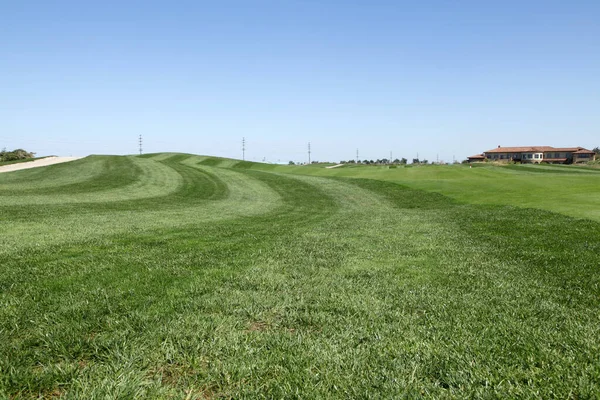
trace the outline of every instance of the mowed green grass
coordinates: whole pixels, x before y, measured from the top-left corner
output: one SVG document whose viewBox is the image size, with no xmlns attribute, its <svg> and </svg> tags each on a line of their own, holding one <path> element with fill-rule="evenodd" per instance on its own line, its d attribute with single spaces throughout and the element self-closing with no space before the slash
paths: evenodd
<svg viewBox="0 0 600 400">
<path fill-rule="evenodd" d="M 398 179 L 363 179 L 380 171 L 359 169 L 354 178 L 310 176 L 335 172 L 314 167 L 278 167 L 182 154 L 159 154 L 140 157 L 90 157 L 75 162 L 0 175 L 0 398 L 385 398 L 410 397 L 439 398 L 592 398 L 598 395 L 600 375 L 600 222 L 524 206 L 468 203 L 467 198 L 455 198 L 398 184 Z M 479 181 L 494 186 L 494 178 L 513 171 L 473 168 L 459 173 L 479 172 Z M 535 191 L 538 178 L 550 172 L 532 172 L 530 180 Z"/>
<path fill-rule="evenodd" d="M 576 217 L 593 219 L 600 222 L 600 169 L 583 166 L 563 165 L 507 165 L 475 164 L 472 169 L 467 165 L 457 165 L 397 166 L 399 167 L 351 165 L 330 169 L 317 165 L 288 167 L 288 166 L 267 166 L 255 163 L 251 168 L 275 170 L 288 173 L 318 176 L 362 178 L 395 182 L 413 188 L 440 193 L 461 202 L 471 204 L 506 205 L 549 210 Z"/>
</svg>

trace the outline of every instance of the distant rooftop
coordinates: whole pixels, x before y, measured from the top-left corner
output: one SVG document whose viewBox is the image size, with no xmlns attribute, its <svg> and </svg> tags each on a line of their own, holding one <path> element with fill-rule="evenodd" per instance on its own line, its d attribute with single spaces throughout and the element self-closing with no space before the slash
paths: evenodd
<svg viewBox="0 0 600 400">
<path fill-rule="evenodd" d="M 577 152 L 577 154 L 586 154 L 593 153 L 592 151 L 585 149 L 581 147 L 557 148 L 549 146 L 535 146 L 513 147 L 505 147 L 499 146 L 491 150 L 486 151 L 485 153 L 511 153 L 534 152 Z"/>
</svg>

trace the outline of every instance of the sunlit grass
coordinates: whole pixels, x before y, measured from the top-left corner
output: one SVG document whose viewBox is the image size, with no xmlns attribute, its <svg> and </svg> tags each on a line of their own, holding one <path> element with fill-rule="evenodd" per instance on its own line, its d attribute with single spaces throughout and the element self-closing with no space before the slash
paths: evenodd
<svg viewBox="0 0 600 400">
<path fill-rule="evenodd" d="M 363 178 L 394 182 L 416 189 L 440 193 L 467 204 L 507 205 L 548 210 L 579 218 L 589 218 L 600 222 L 600 170 L 584 166 L 542 165 L 507 165 L 503 166 L 480 164 L 471 168 L 467 165 L 453 165 L 401 166 L 391 169 L 386 166 L 374 166 L 352 165 L 331 169 L 327 169 L 319 165 L 303 166 L 267 166 L 268 170 L 297 174 L 317 176 Z M 263 164 L 254 163 L 252 168 L 263 169 Z"/>
<path fill-rule="evenodd" d="M 21 196 L 3 194 L 19 185 L 14 175 L 1 176 L 0 324 L 0 396 L 22 398 L 61 396 L 68 398 L 371 398 L 423 397 L 594 398 L 600 383 L 600 270 L 600 223 L 545 211 L 508 206 L 474 204 L 380 180 L 297 176 L 273 172 L 290 171 L 276 166 L 262 172 L 256 164 L 188 155 L 159 154 L 142 157 L 88 159 L 45 176 L 57 183 L 48 187 L 34 170 L 17 175 L 28 185 Z M 66 200 L 58 202 L 41 188 L 66 188 L 55 192 Z M 151 184 L 172 175 L 169 185 Z"/>
</svg>

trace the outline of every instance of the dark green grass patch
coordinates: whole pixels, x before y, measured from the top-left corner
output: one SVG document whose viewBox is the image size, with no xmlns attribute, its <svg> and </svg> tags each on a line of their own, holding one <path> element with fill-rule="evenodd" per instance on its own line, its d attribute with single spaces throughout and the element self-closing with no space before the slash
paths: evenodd
<svg viewBox="0 0 600 400">
<path fill-rule="evenodd" d="M 224 159 L 211 157 L 198 162 L 198 164 L 208 166 L 217 166 L 221 164 L 223 160 Z"/>
</svg>

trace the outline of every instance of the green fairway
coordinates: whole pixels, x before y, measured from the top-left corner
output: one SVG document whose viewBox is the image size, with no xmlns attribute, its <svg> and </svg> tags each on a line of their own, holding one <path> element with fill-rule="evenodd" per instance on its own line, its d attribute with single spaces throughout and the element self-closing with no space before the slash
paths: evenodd
<svg viewBox="0 0 600 400">
<path fill-rule="evenodd" d="M 253 168 L 274 170 L 288 173 L 335 177 L 367 178 L 395 182 L 413 188 L 440 193 L 462 202 L 471 204 L 508 205 L 549 210 L 576 217 L 589 218 L 600 222 L 600 170 L 578 166 L 550 165 L 510 165 L 500 166 L 484 164 L 476 164 L 472 169 L 467 165 L 454 165 L 400 166 L 393 168 L 381 166 L 348 165 L 340 168 L 328 169 L 318 165 L 289 167 L 285 166 L 266 166 L 262 164 L 254 164 Z"/>
<path fill-rule="evenodd" d="M 162 153 L 141 156 L 93 156 L 73 162 L 0 175 L 0 398 L 254 398 L 595 398 L 600 381 L 600 171 L 562 167 L 489 167 L 439 166 L 396 168 L 366 167 L 278 166 L 183 154 Z"/>
</svg>

